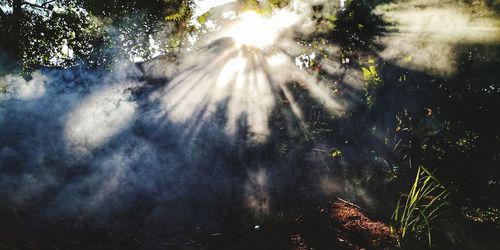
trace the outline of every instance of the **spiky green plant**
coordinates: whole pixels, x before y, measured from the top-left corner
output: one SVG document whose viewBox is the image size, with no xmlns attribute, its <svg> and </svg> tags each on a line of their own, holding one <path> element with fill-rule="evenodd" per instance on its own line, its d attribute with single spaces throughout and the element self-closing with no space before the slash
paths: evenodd
<svg viewBox="0 0 500 250">
<path fill-rule="evenodd" d="M 403 196 L 399 199 L 392 217 L 391 229 L 391 233 L 399 235 L 399 246 L 404 245 L 410 238 L 420 240 L 425 238 L 430 248 L 432 245 L 432 230 L 435 223 L 440 217 L 448 204 L 447 199 L 449 193 L 439 180 L 435 178 L 434 174 L 422 166 L 420 166 L 417 171 L 416 177 L 412 187 L 407 195 Z"/>
</svg>

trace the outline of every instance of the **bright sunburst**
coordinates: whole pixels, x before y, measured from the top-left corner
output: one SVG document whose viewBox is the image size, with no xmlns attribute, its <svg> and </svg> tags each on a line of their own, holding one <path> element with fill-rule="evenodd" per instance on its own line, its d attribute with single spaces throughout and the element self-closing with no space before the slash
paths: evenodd
<svg viewBox="0 0 500 250">
<path fill-rule="evenodd" d="M 236 22 L 227 29 L 227 33 L 225 35 L 234 39 L 238 47 L 245 45 L 261 49 L 268 47 L 274 44 L 284 30 L 295 24 L 298 20 L 298 16 L 292 12 L 281 10 L 268 17 L 260 15 L 253 11 L 248 11 L 241 14 Z"/>
<path fill-rule="evenodd" d="M 292 82 L 301 82 L 308 94 L 323 104 L 326 110 L 335 112 L 343 108 L 315 78 L 298 69 L 291 57 L 284 50 L 284 42 L 295 43 L 289 36 L 300 19 L 299 15 L 291 9 L 281 9 L 263 16 L 253 11 L 241 12 L 228 24 L 221 26 L 208 42 L 209 46 L 203 48 L 190 60 L 185 61 L 180 72 L 158 96 L 161 101 L 164 112 L 159 117 L 167 116 L 171 121 L 186 124 L 188 131 L 185 136 L 194 139 L 204 125 L 214 126 L 217 117 L 223 117 L 222 127 L 228 136 L 235 138 L 243 132 L 249 135 L 248 139 L 257 142 L 265 142 L 271 133 L 271 114 L 284 97 L 288 105 L 286 113 L 290 123 L 298 122 L 302 124 L 303 114 L 287 83 Z"/>
</svg>

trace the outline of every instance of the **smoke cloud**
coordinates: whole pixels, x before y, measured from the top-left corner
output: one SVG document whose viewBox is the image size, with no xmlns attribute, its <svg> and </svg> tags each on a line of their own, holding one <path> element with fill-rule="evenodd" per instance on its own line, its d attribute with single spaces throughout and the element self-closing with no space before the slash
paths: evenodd
<svg viewBox="0 0 500 250">
<path fill-rule="evenodd" d="M 277 120 L 304 134 L 303 115 L 288 83 L 300 81 L 311 97 L 332 113 L 339 112 L 344 108 L 343 101 L 330 95 L 324 84 L 297 68 L 292 57 L 279 47 L 290 42 L 292 25 L 283 22 L 283 15 L 297 15 L 290 11 L 261 21 L 263 26 L 279 22 L 281 26 L 269 34 L 270 38 L 265 44 L 255 43 L 239 33 L 218 34 L 192 52 L 180 56 L 180 64 L 170 63 L 168 59 L 156 59 L 139 64 L 117 63 L 111 71 L 74 69 L 40 70 L 25 78 L 12 74 L 1 77 L 0 112 L 0 202 L 17 211 L 32 211 L 37 220 L 84 220 L 95 221 L 107 227 L 130 228 L 134 221 L 149 225 L 170 225 L 173 230 L 180 231 L 198 226 L 209 232 L 217 229 L 226 217 L 243 217 L 263 219 L 280 203 L 274 200 L 278 190 L 286 190 L 300 178 L 299 164 L 289 164 L 291 155 L 280 158 L 277 150 L 281 128 L 274 124 Z M 240 211 L 233 214 L 226 211 Z"/>
<path fill-rule="evenodd" d="M 17 210 L 34 211 L 40 218 L 72 219 L 81 218 L 98 221 L 110 227 L 135 227 L 123 221 L 139 221 L 143 224 L 161 226 L 168 225 L 176 230 L 199 227 L 210 232 L 216 230 L 229 218 L 241 216 L 259 220 L 278 209 L 282 203 L 306 190 L 304 197 L 334 193 L 342 193 L 369 206 L 376 206 L 372 193 L 379 193 L 375 184 L 383 178 L 379 173 L 390 170 L 389 164 L 363 149 L 349 148 L 341 143 L 335 146 L 343 149 L 342 161 L 329 156 L 332 145 L 304 139 L 308 136 L 304 103 L 319 105 L 326 116 L 339 117 L 359 98 L 358 94 L 336 95 L 327 82 L 311 75 L 296 65 L 295 59 L 309 50 L 293 41 L 295 32 L 310 33 L 313 22 L 312 6 L 322 1 L 292 1 L 291 5 L 268 17 L 259 17 L 252 13 L 238 15 L 216 30 L 215 34 L 200 35 L 194 49 L 179 57 L 179 64 L 159 58 L 139 64 L 117 63 L 111 71 L 92 71 L 80 69 L 42 70 L 27 78 L 9 74 L 0 78 L 0 121 L 0 202 Z M 418 70 L 434 69 L 445 74 L 452 72 L 452 46 L 463 41 L 486 42 L 498 41 L 498 26 L 489 16 L 472 20 L 463 9 L 437 8 L 434 4 L 416 12 L 409 7 L 412 3 L 400 2 L 393 5 L 384 5 L 377 10 L 399 25 L 398 30 L 380 37 L 380 42 L 385 45 L 379 56 Z M 323 70 L 338 77 L 342 83 L 358 92 L 363 86 L 363 76 L 359 70 L 344 67 L 341 63 L 325 58 Z M 256 41 L 254 36 L 248 36 L 248 24 L 259 24 L 258 29 L 268 29 L 264 39 Z M 306 154 L 300 155 L 288 150 L 288 145 L 301 144 Z M 333 46 L 324 49 L 333 59 L 338 50 Z M 336 2 L 331 8 L 339 8 Z"/>
<path fill-rule="evenodd" d="M 469 44 L 491 44 L 500 42 L 500 22 L 497 11 L 488 9 L 482 1 L 478 1 L 469 4 L 454 0 L 442 1 L 430 0 L 426 1 L 415 0 L 411 1 L 396 1 L 392 3 L 380 5 L 374 10 L 375 14 L 383 16 L 384 20 L 389 23 L 387 33 L 379 38 L 379 43 L 385 48 L 378 53 L 383 59 L 393 61 L 402 67 L 414 70 L 434 73 L 443 76 L 448 76 L 455 73 L 457 68 L 457 55 L 462 52 L 457 49 L 460 45 Z"/>
</svg>

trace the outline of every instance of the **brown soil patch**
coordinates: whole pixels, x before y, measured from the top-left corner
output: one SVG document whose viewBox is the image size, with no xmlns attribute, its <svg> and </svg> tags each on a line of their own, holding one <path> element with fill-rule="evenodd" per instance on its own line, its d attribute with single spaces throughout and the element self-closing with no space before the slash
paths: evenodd
<svg viewBox="0 0 500 250">
<path fill-rule="evenodd" d="M 381 222 L 373 220 L 366 216 L 364 212 L 356 206 L 340 200 L 331 201 L 330 212 L 330 217 L 338 229 L 338 236 L 355 247 L 355 249 L 389 249 L 394 248 L 396 240 L 392 235 L 391 237 L 389 226 Z"/>
</svg>

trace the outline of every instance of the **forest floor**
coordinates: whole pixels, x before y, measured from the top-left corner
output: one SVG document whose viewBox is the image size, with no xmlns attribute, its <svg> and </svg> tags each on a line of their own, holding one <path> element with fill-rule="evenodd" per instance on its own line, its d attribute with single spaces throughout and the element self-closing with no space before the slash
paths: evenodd
<svg viewBox="0 0 500 250">
<path fill-rule="evenodd" d="M 209 232 L 194 226 L 184 226 L 173 223 L 164 223 L 159 227 L 126 220 L 128 227 L 113 228 L 108 225 L 103 225 L 83 216 L 80 220 L 63 220 L 41 221 L 32 218 L 35 211 L 18 212 L 12 209 L 0 209 L 0 249 L 34 249 L 162 249 L 202 250 L 215 249 L 286 249 L 296 250 L 323 249 L 355 250 L 366 249 L 397 249 L 397 239 L 391 234 L 386 218 L 382 218 L 354 204 L 339 198 L 331 198 L 318 206 L 310 205 L 298 212 L 286 211 L 269 215 L 259 225 L 253 225 L 251 221 L 237 221 L 232 219 L 241 218 L 242 214 L 229 213 L 218 231 Z M 462 235 L 455 235 L 466 240 L 455 242 L 464 249 L 495 249 L 496 240 L 500 229 L 494 225 L 489 227 L 484 223 L 468 219 Z M 450 230 L 446 236 L 450 238 Z"/>
<path fill-rule="evenodd" d="M 394 249 L 396 246 L 396 238 L 390 234 L 389 226 L 385 223 L 375 218 L 366 211 L 354 204 L 336 197 L 324 207 L 318 207 L 315 211 L 311 211 L 307 214 L 302 214 L 292 217 L 283 216 L 263 225 L 262 229 L 227 235 L 218 235 L 220 239 L 214 239 L 206 245 L 210 249 L 291 249 L 295 250 L 318 249 L 343 249 L 347 250 L 370 249 Z"/>
<path fill-rule="evenodd" d="M 395 247 L 396 239 L 390 233 L 389 226 L 382 222 L 373 219 L 366 215 L 366 212 L 355 205 L 339 199 L 332 201 L 327 209 L 319 211 L 329 216 L 328 220 L 330 225 L 327 230 L 331 230 L 333 238 L 337 240 L 338 247 L 342 249 L 390 249 Z M 291 249 L 300 250 L 311 249 L 306 240 L 299 234 L 291 236 Z"/>
<path fill-rule="evenodd" d="M 0 249 L 170 249 L 290 249 L 294 250 L 317 249 L 393 249 L 396 244 L 396 239 L 390 235 L 388 225 L 372 217 L 367 212 L 355 205 L 341 199 L 335 198 L 329 203 L 303 213 L 291 216 L 280 214 L 268 219 L 260 225 L 253 228 L 242 229 L 237 227 L 228 226 L 220 232 L 212 234 L 192 234 L 164 235 L 160 232 L 138 227 L 136 231 L 119 232 L 99 227 L 91 222 L 42 223 L 35 226 L 27 226 L 29 219 L 14 213 L 9 215 L 2 211 L 2 217 L 4 221 L 0 227 Z M 165 225 L 164 230 L 174 225 Z"/>
</svg>

